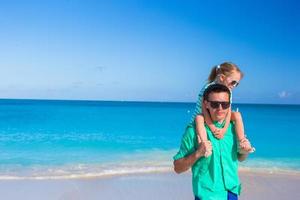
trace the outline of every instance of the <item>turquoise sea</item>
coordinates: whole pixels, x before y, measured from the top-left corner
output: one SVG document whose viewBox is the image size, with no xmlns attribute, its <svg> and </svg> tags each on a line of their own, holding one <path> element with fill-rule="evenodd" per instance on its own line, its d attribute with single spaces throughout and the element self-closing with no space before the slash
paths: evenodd
<svg viewBox="0 0 300 200">
<path fill-rule="evenodd" d="M 179 147 L 181 138 L 186 125 L 189 121 L 195 106 L 195 103 L 169 103 L 135 102 L 83 101 L 33 100 L 4 100 L 0 101 L 0 179 L 32 179 L 94 177 L 132 173 L 160 171 L 167 171 L 172 169 L 172 157 Z M 233 107 L 239 109 L 243 116 L 246 133 L 256 150 L 240 167 L 252 170 L 263 170 L 274 171 L 279 170 L 300 172 L 300 132 L 298 126 L 300 119 L 300 105 L 280 105 L 234 104 Z"/>
</svg>

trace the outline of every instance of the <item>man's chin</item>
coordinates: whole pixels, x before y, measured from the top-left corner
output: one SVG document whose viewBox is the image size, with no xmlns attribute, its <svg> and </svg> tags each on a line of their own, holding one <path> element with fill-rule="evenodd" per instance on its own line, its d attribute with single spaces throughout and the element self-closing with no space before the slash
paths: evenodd
<svg viewBox="0 0 300 200">
<path fill-rule="evenodd" d="M 225 119 L 225 115 L 218 115 L 220 116 L 216 116 L 216 120 L 219 121 L 223 121 Z"/>
</svg>

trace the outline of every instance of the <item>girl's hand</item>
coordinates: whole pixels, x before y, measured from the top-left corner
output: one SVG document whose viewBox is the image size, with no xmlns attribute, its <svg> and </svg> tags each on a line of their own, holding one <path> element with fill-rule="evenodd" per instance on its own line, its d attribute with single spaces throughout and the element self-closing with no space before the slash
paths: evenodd
<svg viewBox="0 0 300 200">
<path fill-rule="evenodd" d="M 222 139 L 224 136 L 225 132 L 224 128 L 221 129 L 217 128 L 213 131 L 214 136 L 218 139 Z"/>
<path fill-rule="evenodd" d="M 222 139 L 224 136 L 228 128 L 230 122 L 231 116 L 231 109 L 229 109 L 229 111 L 226 117 L 226 119 L 225 126 L 221 129 L 215 127 L 213 131 L 214 136 L 218 139 Z"/>
</svg>

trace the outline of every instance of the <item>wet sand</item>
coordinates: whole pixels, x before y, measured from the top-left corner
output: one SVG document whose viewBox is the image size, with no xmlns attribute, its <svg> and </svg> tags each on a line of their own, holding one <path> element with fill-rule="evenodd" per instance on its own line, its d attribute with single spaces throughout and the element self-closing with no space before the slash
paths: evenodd
<svg viewBox="0 0 300 200">
<path fill-rule="evenodd" d="M 1 199 L 12 200 L 28 199 L 33 200 L 97 200 L 101 199 L 110 200 L 161 200 L 174 200 L 193 199 L 191 180 L 191 172 L 178 175 L 172 172 L 167 173 L 155 173 L 115 176 L 109 177 L 82 179 L 42 180 L 0 180 L 0 187 Z M 258 200 L 273 199 L 271 200 L 294 199 L 300 199 L 300 173 L 278 173 L 252 172 L 242 171 L 240 175 L 243 188 L 240 198 L 242 200 L 253 199 Z"/>
</svg>

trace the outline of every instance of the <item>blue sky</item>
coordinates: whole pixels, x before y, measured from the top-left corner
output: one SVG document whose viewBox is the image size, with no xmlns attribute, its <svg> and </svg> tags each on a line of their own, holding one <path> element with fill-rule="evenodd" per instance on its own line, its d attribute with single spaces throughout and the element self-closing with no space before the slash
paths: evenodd
<svg viewBox="0 0 300 200">
<path fill-rule="evenodd" d="M 61 99 L 121 100 L 134 101 L 196 101 L 197 95 L 207 78 L 211 67 L 224 61 L 231 61 L 239 65 L 245 76 L 240 85 L 234 92 L 234 103 L 271 103 L 300 104 L 300 90 L 298 78 L 300 71 L 300 21 L 300 4 L 296 1 L 196 1 L 168 0 L 155 1 L 111 0 L 107 1 L 75 0 L 28 1 L 0 0 L 0 79 L 0 98 Z"/>
</svg>

